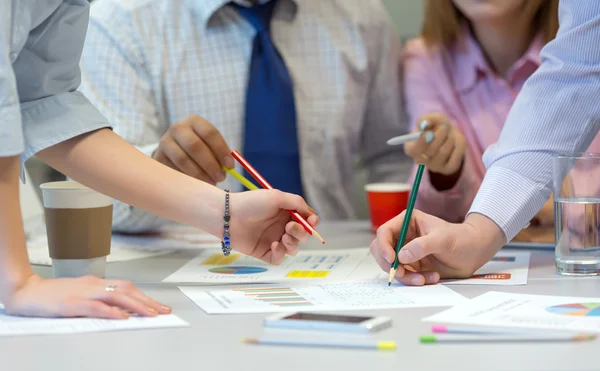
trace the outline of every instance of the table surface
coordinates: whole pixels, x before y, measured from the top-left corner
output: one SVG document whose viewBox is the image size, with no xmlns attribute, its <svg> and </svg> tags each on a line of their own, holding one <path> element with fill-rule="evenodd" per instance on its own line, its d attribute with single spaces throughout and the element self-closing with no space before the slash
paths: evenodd
<svg viewBox="0 0 600 371">
<path fill-rule="evenodd" d="M 365 366 L 375 370 L 570 370 L 600 370 L 597 356 L 598 342 L 583 343 L 527 344 L 419 344 L 418 337 L 429 332 L 430 324 L 420 321 L 424 317 L 440 312 L 446 308 L 397 309 L 353 312 L 357 314 L 383 315 L 393 317 L 393 327 L 373 335 L 349 335 L 361 339 L 382 339 L 398 341 L 399 349 L 395 352 L 382 352 L 367 350 L 357 350 L 276 347 L 241 344 L 239 338 L 265 335 L 320 336 L 303 330 L 301 335 L 286 330 L 264 329 L 262 325 L 264 314 L 230 315 L 207 315 L 173 285 L 159 282 L 194 256 L 194 252 L 186 251 L 149 259 L 109 264 L 107 271 L 109 277 L 130 279 L 152 297 L 172 306 L 175 313 L 192 325 L 186 328 L 147 330 L 70 335 L 10 337 L 0 338 L 0 364 L 10 366 L 7 370 L 193 370 L 331 370 L 340 366 L 347 370 L 363 370 Z M 557 276 L 555 271 L 553 251 L 534 250 L 532 254 L 528 284 L 524 286 L 450 286 L 465 297 L 474 297 L 491 290 L 520 293 L 595 297 L 600 296 L 600 278 L 591 277 L 579 278 Z M 363 222 L 323 223 L 319 230 L 326 240 L 329 248 L 367 247 L 372 239 L 368 224 Z M 51 270 L 46 267 L 35 267 L 38 273 L 49 277 Z M 321 245 L 310 244 L 305 248 L 317 248 Z"/>
</svg>

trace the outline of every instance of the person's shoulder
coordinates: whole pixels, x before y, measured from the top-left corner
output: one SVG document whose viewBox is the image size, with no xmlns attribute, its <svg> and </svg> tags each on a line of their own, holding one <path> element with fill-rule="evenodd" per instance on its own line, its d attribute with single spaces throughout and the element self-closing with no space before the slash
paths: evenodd
<svg viewBox="0 0 600 371">
<path fill-rule="evenodd" d="M 418 38 L 411 39 L 406 42 L 404 48 L 404 54 L 408 57 L 412 57 L 432 59 L 436 59 L 441 56 L 442 52 L 440 47 L 435 45 L 428 45 L 423 37 L 416 37 Z"/>
<path fill-rule="evenodd" d="M 381 0 L 331 0 L 319 2 L 322 6 L 330 7 L 340 15 L 344 17 L 349 21 L 355 24 L 362 24 L 375 25 L 389 22 L 389 16 L 386 9 Z"/>
<path fill-rule="evenodd" d="M 171 11 L 181 7 L 183 0 L 96 0 L 92 2 L 90 9 L 90 18 L 94 20 L 104 21 L 120 17 L 145 18 L 160 14 L 167 15 Z"/>
</svg>

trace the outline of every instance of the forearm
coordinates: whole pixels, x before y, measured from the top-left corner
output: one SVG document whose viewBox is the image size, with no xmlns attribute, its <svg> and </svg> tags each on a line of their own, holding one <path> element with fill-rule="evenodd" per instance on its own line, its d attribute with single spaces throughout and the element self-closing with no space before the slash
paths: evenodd
<svg viewBox="0 0 600 371">
<path fill-rule="evenodd" d="M 0 212 L 0 301 L 6 301 L 11 294 L 25 282 L 26 278 L 30 276 L 32 272 L 27 255 L 22 218 L 20 209 L 19 190 L 19 178 L 20 160 L 18 156 L 11 157 L 0 157 L 0 203 L 1 207 Z"/>
<path fill-rule="evenodd" d="M 68 176 L 102 193 L 136 207 L 171 220 L 202 229 L 217 236 L 222 230 L 222 217 L 224 201 L 224 191 L 171 169 L 144 155 L 108 129 L 103 129 L 88 134 L 82 135 L 39 152 L 38 157 Z"/>
</svg>

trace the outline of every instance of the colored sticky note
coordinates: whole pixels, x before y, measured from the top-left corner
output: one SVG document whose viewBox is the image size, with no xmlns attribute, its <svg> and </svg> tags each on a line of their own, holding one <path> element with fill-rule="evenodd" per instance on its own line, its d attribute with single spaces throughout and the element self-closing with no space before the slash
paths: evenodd
<svg viewBox="0 0 600 371">
<path fill-rule="evenodd" d="M 201 265 L 228 265 L 234 263 L 240 256 L 240 254 L 230 254 L 229 256 L 225 256 L 221 254 L 214 254 L 200 264 Z"/>
<path fill-rule="evenodd" d="M 331 271 L 325 270 L 291 270 L 286 276 L 286 278 L 323 278 L 327 277 L 330 272 Z"/>
</svg>

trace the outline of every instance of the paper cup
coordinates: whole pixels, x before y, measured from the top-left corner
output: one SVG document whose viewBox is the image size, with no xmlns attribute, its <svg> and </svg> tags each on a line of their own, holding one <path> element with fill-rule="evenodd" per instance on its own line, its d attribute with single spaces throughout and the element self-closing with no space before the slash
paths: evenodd
<svg viewBox="0 0 600 371">
<path fill-rule="evenodd" d="M 106 256 L 110 253 L 113 202 L 111 198 L 73 181 L 45 183 L 41 185 L 44 206 L 49 252 L 53 262 L 54 277 L 75 277 L 89 275 L 104 277 L 105 273 Z"/>
<path fill-rule="evenodd" d="M 404 183 L 372 183 L 365 186 L 371 222 L 371 229 L 374 234 L 380 226 L 388 221 L 398 215 L 407 208 L 411 185 Z"/>
</svg>

